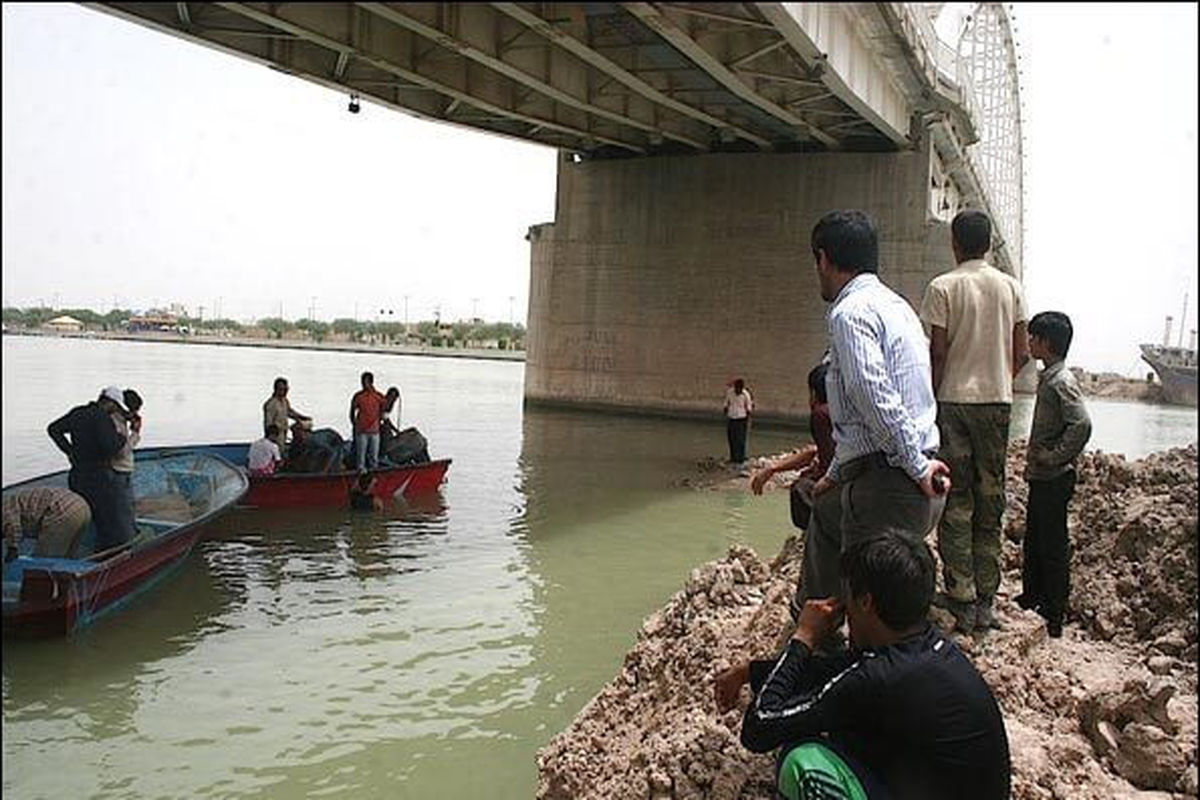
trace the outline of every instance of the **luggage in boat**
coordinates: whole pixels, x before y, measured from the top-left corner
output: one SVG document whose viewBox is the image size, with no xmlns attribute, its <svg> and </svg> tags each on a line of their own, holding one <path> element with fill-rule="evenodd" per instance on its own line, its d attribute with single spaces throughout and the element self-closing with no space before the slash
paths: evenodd
<svg viewBox="0 0 1200 800">
<path fill-rule="evenodd" d="M 392 464 L 396 466 L 411 464 L 425 463 L 430 461 L 427 448 L 427 439 L 414 427 L 409 427 L 384 441 L 381 441 L 380 450 L 381 459 L 385 459 Z"/>
<path fill-rule="evenodd" d="M 294 473 L 316 473 L 321 474 L 338 471 L 342 468 L 343 439 L 337 431 L 331 428 L 314 430 L 302 444 L 291 443 L 283 471 Z"/>
</svg>

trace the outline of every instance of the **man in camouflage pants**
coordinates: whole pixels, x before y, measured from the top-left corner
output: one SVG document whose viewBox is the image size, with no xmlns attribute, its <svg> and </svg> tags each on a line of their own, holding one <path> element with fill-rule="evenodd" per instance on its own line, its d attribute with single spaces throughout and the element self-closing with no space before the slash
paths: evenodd
<svg viewBox="0 0 1200 800">
<path fill-rule="evenodd" d="M 993 600 L 1000 581 L 1001 520 L 1005 504 L 1005 463 L 1014 377 L 1028 361 L 1027 318 L 1021 283 L 989 265 L 985 257 L 991 246 L 991 221 L 981 210 L 964 210 L 955 217 L 951 225 L 952 247 L 957 267 L 933 279 L 926 291 L 920 315 L 930 332 L 933 385 L 938 403 L 937 422 L 941 441 L 940 458 L 950 466 L 952 486 L 938 531 L 938 548 L 943 564 L 947 606 L 955 616 L 955 629 L 967 634 L 999 626 L 993 614 Z"/>
</svg>

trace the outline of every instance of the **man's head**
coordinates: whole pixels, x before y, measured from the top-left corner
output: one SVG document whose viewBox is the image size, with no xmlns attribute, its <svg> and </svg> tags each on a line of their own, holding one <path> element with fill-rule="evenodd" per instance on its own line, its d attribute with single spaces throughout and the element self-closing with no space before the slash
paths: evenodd
<svg viewBox="0 0 1200 800">
<path fill-rule="evenodd" d="M 393 408 L 400 396 L 400 392 L 398 388 L 394 386 L 388 388 L 385 394 L 385 409 L 390 412 Z"/>
<path fill-rule="evenodd" d="M 373 373 L 369 371 L 366 371 L 361 374 L 361 384 L 364 389 L 368 389 L 373 387 Z"/>
<path fill-rule="evenodd" d="M 814 226 L 811 237 L 811 248 L 816 264 L 821 288 L 822 298 L 828 302 L 834 300 L 844 284 L 860 273 L 878 273 L 878 239 L 875 226 L 869 215 L 857 210 L 840 210 L 827 213 Z"/>
<path fill-rule="evenodd" d="M 926 545 L 892 529 L 886 529 L 879 534 L 852 544 L 843 552 L 841 559 L 844 601 L 852 640 L 858 647 L 885 646 L 924 622 L 934 592 L 935 574 L 933 559 Z"/>
<path fill-rule="evenodd" d="M 957 264 L 969 260 L 982 259 L 991 248 L 992 224 L 987 214 L 978 209 L 966 209 L 958 213 L 951 222 L 952 246 Z"/>
<path fill-rule="evenodd" d="M 267 424 L 264 429 L 266 438 L 273 440 L 278 438 L 280 431 L 278 425 L 274 423 Z"/>
<path fill-rule="evenodd" d="M 735 393 L 740 395 L 744 390 L 745 384 L 743 379 L 738 378 L 734 380 L 732 385 Z"/>
<path fill-rule="evenodd" d="M 287 379 L 282 377 L 277 377 L 274 382 L 273 387 L 273 395 L 280 398 L 286 397 L 289 387 Z"/>
<path fill-rule="evenodd" d="M 310 420 L 302 419 L 294 422 L 291 427 L 291 431 L 294 443 L 298 444 L 304 442 L 308 437 L 312 429 L 312 424 Z"/>
<path fill-rule="evenodd" d="M 108 412 L 116 411 L 125 412 L 124 401 L 124 397 L 120 388 L 114 385 L 106 387 L 101 391 L 97 402 Z"/>
<path fill-rule="evenodd" d="M 826 376 L 828 368 L 828 364 L 822 361 L 812 369 L 808 375 L 808 385 L 810 392 L 810 405 L 823 404 L 827 404 L 826 381 Z"/>
<path fill-rule="evenodd" d="M 1043 361 L 1056 361 L 1066 359 L 1073 336 L 1073 328 L 1069 317 L 1063 313 L 1055 311 L 1039 312 L 1031 318 L 1027 327 L 1031 356 Z"/>
<path fill-rule="evenodd" d="M 123 393 L 124 404 L 130 413 L 136 415 L 140 410 L 143 405 L 142 397 L 133 389 L 125 389 Z"/>
</svg>

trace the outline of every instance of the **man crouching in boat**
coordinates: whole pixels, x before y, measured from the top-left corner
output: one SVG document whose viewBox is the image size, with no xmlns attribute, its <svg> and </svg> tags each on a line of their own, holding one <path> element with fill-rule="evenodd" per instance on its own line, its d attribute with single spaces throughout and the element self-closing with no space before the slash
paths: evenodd
<svg viewBox="0 0 1200 800">
<path fill-rule="evenodd" d="M 55 487 L 36 487 L 30 489 L 11 491 L 3 496 L 3 534 L 5 542 L 5 562 L 18 556 L 20 540 L 24 537 L 36 538 L 37 542 L 34 554 L 39 557 L 66 558 L 75 556 L 80 539 L 91 521 L 91 513 L 85 498 L 67 489 Z"/>
<path fill-rule="evenodd" d="M 717 675 L 717 703 L 722 713 L 735 705 L 741 686 L 749 680 L 755 695 L 743 717 L 741 741 L 751 751 L 764 753 L 778 747 L 777 788 L 784 798 L 877 798 L 935 800 L 969 797 L 979 800 L 1006 800 L 1010 794 L 1011 772 L 1008 745 L 1001 712 L 988 686 L 958 647 L 926 620 L 934 589 L 934 562 L 925 544 L 890 530 L 851 545 L 842 555 L 841 572 L 852 650 L 822 652 L 842 604 L 832 597 L 806 602 L 793 638 L 776 661 L 746 662 Z"/>
</svg>

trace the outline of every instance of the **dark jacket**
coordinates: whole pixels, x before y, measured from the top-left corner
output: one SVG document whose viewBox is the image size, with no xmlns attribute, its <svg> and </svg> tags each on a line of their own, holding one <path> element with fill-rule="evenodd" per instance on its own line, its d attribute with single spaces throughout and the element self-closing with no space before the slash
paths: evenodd
<svg viewBox="0 0 1200 800">
<path fill-rule="evenodd" d="M 845 751 L 886 785 L 890 798 L 932 800 L 969 797 L 975 800 L 1008 800 L 1012 773 L 1002 714 L 988 686 L 955 644 L 931 625 L 921 632 L 891 646 L 877 650 L 813 655 L 803 643 L 793 641 L 776 662 L 752 662 L 750 679 L 756 696 L 744 715 L 741 742 L 751 751 L 764 752 L 824 736 L 840 751 Z"/>
<path fill-rule="evenodd" d="M 55 443 L 70 459 L 73 468 L 80 469 L 110 468 L 112 460 L 124 446 L 127 438 L 117 430 L 109 413 L 101 408 L 96 400 L 85 405 L 77 406 L 48 426 L 47 431 Z"/>
</svg>

